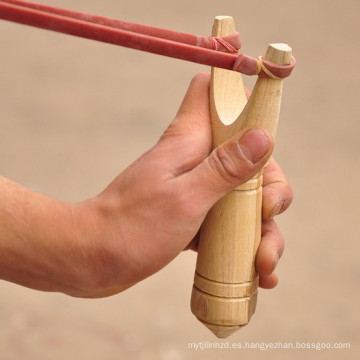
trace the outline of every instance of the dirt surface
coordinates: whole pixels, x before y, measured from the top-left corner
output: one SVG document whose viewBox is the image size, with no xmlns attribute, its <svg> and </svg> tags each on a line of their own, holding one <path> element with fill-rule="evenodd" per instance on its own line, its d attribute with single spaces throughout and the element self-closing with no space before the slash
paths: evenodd
<svg viewBox="0 0 360 360">
<path fill-rule="evenodd" d="M 196 1 L 108 0 L 100 2 L 59 0 L 42 2 L 141 23 L 208 36 L 214 15 L 232 15 L 242 36 L 244 53 L 254 56 L 261 55 L 270 42 L 287 42 L 292 46 L 297 60 L 297 67 L 290 79 L 286 80 L 275 155 L 285 170 L 294 188 L 295 200 L 290 211 L 278 219 L 286 240 L 286 250 L 278 270 L 280 285 L 273 291 L 260 290 L 257 313 L 249 325 L 224 342 L 218 340 L 191 315 L 189 304 L 195 260 L 195 253 L 184 253 L 162 271 L 122 294 L 103 300 L 80 300 L 57 294 L 41 293 L 0 281 L 0 360 L 127 359 L 155 360 L 264 358 L 269 359 L 359 359 L 359 332 L 360 272 L 359 249 L 359 200 L 358 178 L 360 174 L 359 149 L 359 25 L 360 2 L 355 0 L 340 2 L 320 0 L 286 1 Z M 57 199 L 75 202 L 96 195 L 124 168 L 155 143 L 175 114 L 192 76 L 207 67 L 0 21 L 0 63 L 1 69 L 0 94 L 0 166 L 2 175 Z M 217 349 L 189 350 L 189 343 L 202 343 L 206 348 L 228 342 L 260 347 L 270 343 L 277 347 L 288 344 L 351 343 L 351 350 Z"/>
</svg>

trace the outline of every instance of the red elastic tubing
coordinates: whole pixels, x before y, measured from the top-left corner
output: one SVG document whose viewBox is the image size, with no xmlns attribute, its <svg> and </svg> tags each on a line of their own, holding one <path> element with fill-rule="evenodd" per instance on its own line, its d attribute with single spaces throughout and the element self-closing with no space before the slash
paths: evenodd
<svg viewBox="0 0 360 360">
<path fill-rule="evenodd" d="M 169 30 L 134 23 L 65 9 L 19 0 L 0 0 L 0 19 L 7 20 L 23 24 L 90 39 L 171 57 L 220 68 L 239 71 L 253 75 L 257 73 L 247 69 L 243 72 L 243 67 L 233 68 L 239 56 L 237 50 L 241 46 L 239 34 L 235 33 L 229 36 L 220 38 L 210 38 Z M 256 62 L 254 58 L 246 57 L 252 60 Z M 253 69 L 254 65 L 249 67 Z"/>
<path fill-rule="evenodd" d="M 22 6 L 27 8 L 65 17 L 87 22 L 106 26 L 131 32 L 169 40 L 216 50 L 217 48 L 216 43 L 214 47 L 214 41 L 217 41 L 227 49 L 240 48 L 239 34 L 237 33 L 230 36 L 228 41 L 216 38 L 203 37 L 190 34 L 139 24 L 131 22 L 94 15 L 84 13 L 66 9 L 56 8 L 56 7 L 19 0 L 0 0 L 2 2 L 18 6 Z M 235 43 L 232 46 L 231 42 Z"/>
</svg>

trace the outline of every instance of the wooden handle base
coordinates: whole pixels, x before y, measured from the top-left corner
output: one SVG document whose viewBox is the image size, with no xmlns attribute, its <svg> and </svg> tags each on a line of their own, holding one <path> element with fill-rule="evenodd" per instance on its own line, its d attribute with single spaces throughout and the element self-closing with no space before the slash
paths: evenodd
<svg viewBox="0 0 360 360">
<path fill-rule="evenodd" d="M 196 273 L 195 274 L 191 302 L 191 310 L 196 317 L 219 338 L 225 338 L 247 324 L 255 311 L 257 299 L 258 277 L 254 280 L 246 283 L 230 284 L 218 282 L 207 279 Z"/>
</svg>

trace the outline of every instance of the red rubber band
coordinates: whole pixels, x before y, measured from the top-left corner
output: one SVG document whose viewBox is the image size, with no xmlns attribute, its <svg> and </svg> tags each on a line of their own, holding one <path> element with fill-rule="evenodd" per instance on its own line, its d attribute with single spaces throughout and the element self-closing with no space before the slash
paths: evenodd
<svg viewBox="0 0 360 360">
<path fill-rule="evenodd" d="M 102 25 L 135 33 L 147 35 L 154 37 L 183 43 L 196 46 L 212 49 L 214 47 L 212 38 L 205 37 L 166 29 L 139 24 L 122 20 L 114 19 L 96 15 L 88 14 L 72 10 L 64 9 L 42 4 L 34 3 L 21 0 L 1 0 L 1 2 L 36 10 L 42 11 L 42 12 L 79 20 L 95 24 Z M 240 47 L 240 37 L 239 33 L 235 33 L 225 37 L 223 41 L 219 38 L 223 47 L 217 48 L 216 46 L 214 50 L 224 51 L 233 47 L 239 49 Z"/>
<path fill-rule="evenodd" d="M 239 54 L 233 66 L 233 70 L 248 75 L 258 75 L 263 78 L 279 78 L 281 79 L 290 76 L 295 65 L 296 61 L 293 56 L 290 65 L 279 65 L 265 60 L 261 60 L 263 65 L 269 71 L 267 73 L 260 68 L 260 72 L 258 64 L 259 60 L 242 54 Z M 269 77 L 269 73 L 271 74 Z"/>
<path fill-rule="evenodd" d="M 296 63 L 296 61 L 294 57 L 291 58 L 291 63 L 288 65 L 281 65 L 270 62 L 266 60 L 262 60 L 262 63 L 266 68 L 273 76 L 273 77 L 282 79 L 287 77 L 290 76 Z M 271 78 L 271 76 L 270 76 L 263 71 L 260 71 L 259 76 L 265 78 Z"/>
<path fill-rule="evenodd" d="M 268 76 L 264 71 L 258 72 L 257 60 L 244 55 L 238 55 L 238 50 L 241 45 L 239 33 L 219 38 L 215 37 L 205 37 L 152 27 L 124 21 L 74 11 L 20 0 L 0 0 L 0 19 L 2 19 L 85 38 L 131 48 L 211 66 L 237 71 L 250 75 Z M 284 77 L 289 76 L 295 64 L 295 58 L 290 66 L 281 66 L 263 61 L 263 66 L 277 77 Z"/>
</svg>

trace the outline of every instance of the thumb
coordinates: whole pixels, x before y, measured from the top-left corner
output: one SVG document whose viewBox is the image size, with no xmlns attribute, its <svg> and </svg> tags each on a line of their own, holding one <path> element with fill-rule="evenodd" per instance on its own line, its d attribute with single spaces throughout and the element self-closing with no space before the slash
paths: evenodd
<svg viewBox="0 0 360 360">
<path fill-rule="evenodd" d="M 270 157 L 273 147 L 273 142 L 270 135 L 263 129 L 259 127 L 252 127 L 243 130 L 238 134 L 217 148 L 193 170 L 185 174 L 189 183 L 187 187 L 189 190 L 192 201 L 196 200 L 197 204 L 210 207 L 221 198 L 238 186 L 249 180 L 260 171 Z"/>
</svg>

